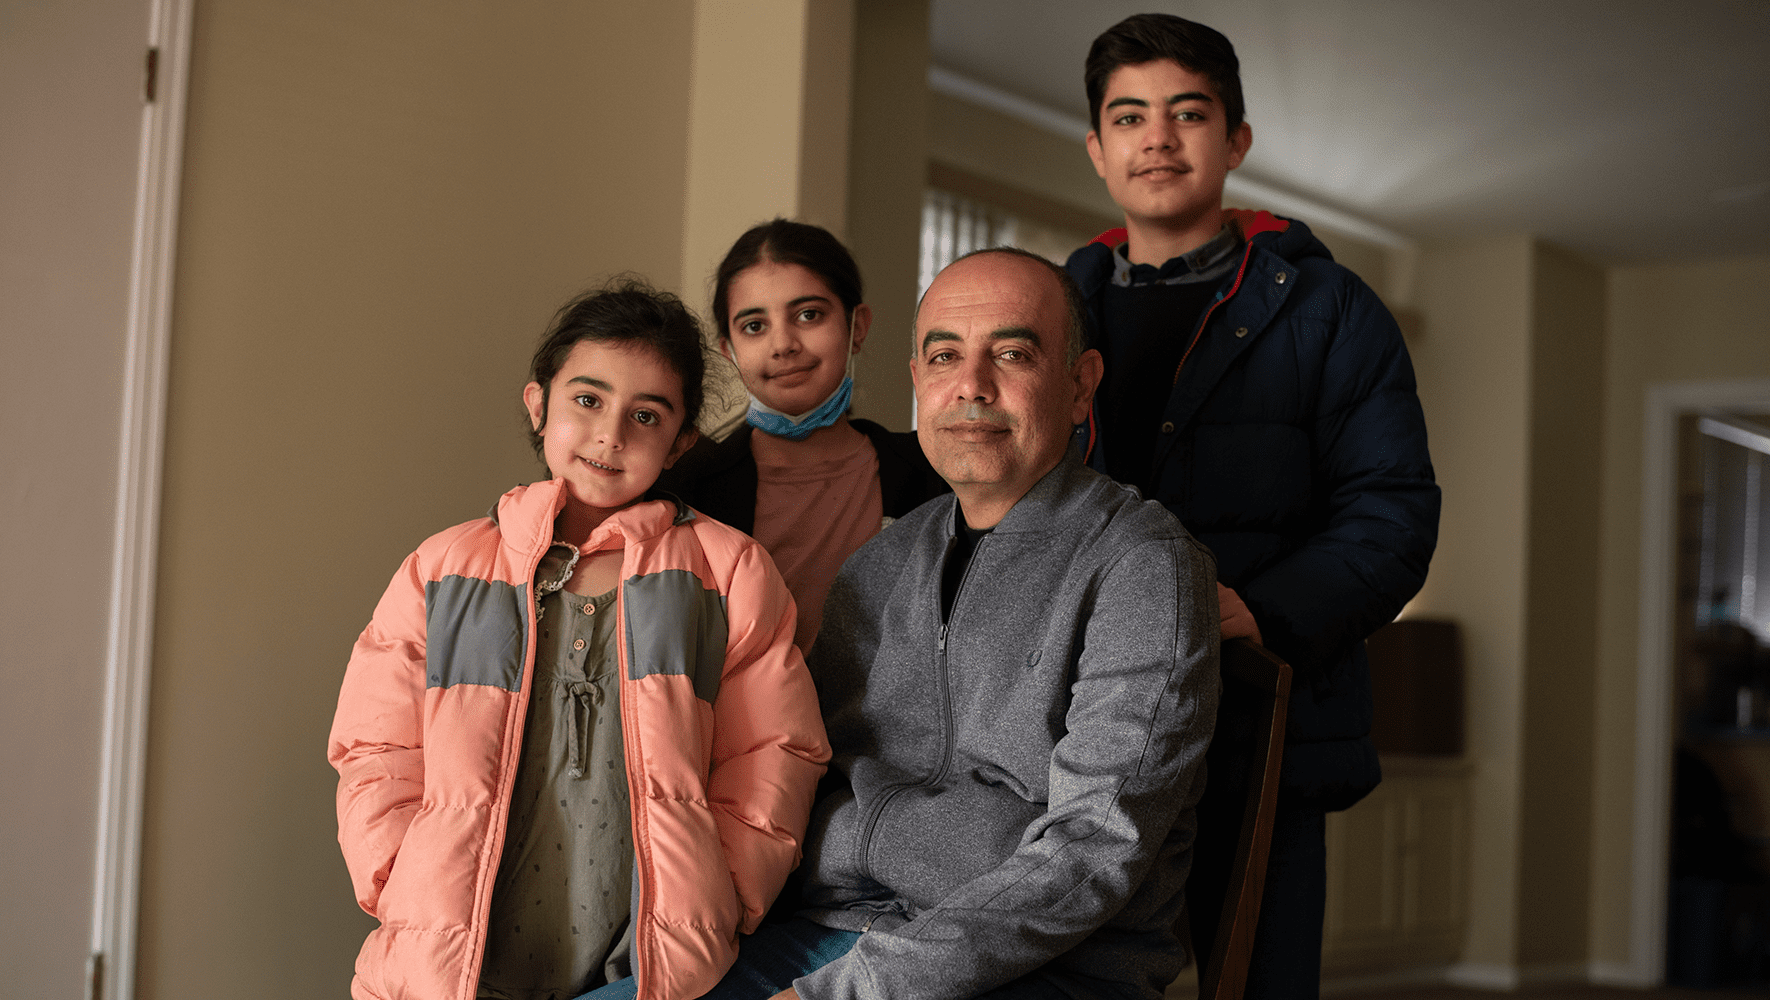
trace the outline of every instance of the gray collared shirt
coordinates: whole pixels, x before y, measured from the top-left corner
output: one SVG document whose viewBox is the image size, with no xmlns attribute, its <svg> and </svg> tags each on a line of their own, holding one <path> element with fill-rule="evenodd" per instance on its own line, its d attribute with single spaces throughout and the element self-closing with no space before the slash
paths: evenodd
<svg viewBox="0 0 1770 1000">
<path fill-rule="evenodd" d="M 1127 257 L 1128 243 L 1119 245 L 1112 253 L 1114 268 L 1112 283 L 1123 288 L 1158 284 L 1179 284 L 1219 280 L 1235 267 L 1238 252 L 1245 243 L 1240 230 L 1232 224 L 1226 224 L 1217 235 L 1193 250 L 1171 259 L 1158 268 L 1152 265 L 1132 263 Z"/>
</svg>

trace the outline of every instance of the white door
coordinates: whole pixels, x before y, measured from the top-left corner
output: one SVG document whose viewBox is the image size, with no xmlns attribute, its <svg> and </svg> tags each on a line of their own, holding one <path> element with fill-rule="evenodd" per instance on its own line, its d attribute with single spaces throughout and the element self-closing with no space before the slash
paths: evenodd
<svg viewBox="0 0 1770 1000">
<path fill-rule="evenodd" d="M 0 684 L 0 803 L 0 968 L 6 969 L 8 996 L 69 997 L 92 995 L 94 941 L 113 942 L 120 928 L 130 951 L 132 912 L 116 921 L 115 884 L 133 900 L 133 838 L 124 838 L 127 878 L 115 877 L 116 837 L 99 830 L 131 830 L 129 797 L 110 794 L 129 786 L 133 716 L 106 691 L 109 680 L 138 639 L 117 601 L 151 601 L 152 500 L 157 491 L 159 393 L 153 374 L 164 361 L 142 347 L 163 346 L 163 317 L 177 158 L 176 129 L 167 132 L 167 96 L 182 100 L 181 41 L 161 63 L 158 104 L 146 101 L 145 78 L 150 38 L 164 37 L 168 9 L 188 12 L 188 3 L 155 4 L 152 0 L 52 0 L 0 6 Z M 130 969 L 100 969 L 110 998 L 125 991 Z"/>
</svg>

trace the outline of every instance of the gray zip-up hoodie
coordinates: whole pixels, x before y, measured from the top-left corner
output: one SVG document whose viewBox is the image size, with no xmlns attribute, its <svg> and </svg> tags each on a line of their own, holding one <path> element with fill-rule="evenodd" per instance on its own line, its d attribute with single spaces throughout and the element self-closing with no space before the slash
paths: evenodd
<svg viewBox="0 0 1770 1000">
<path fill-rule="evenodd" d="M 847 956 L 794 983 L 805 1000 L 970 998 L 1041 968 L 1097 981 L 1107 995 L 1158 997 L 1180 969 L 1184 954 L 1171 929 L 1179 912 L 1218 695 L 1218 613 L 1213 559 L 1163 507 L 1067 458 L 1037 483 L 978 545 L 943 626 L 940 603 L 941 569 L 954 541 L 955 498 L 938 497 L 898 521 L 849 558 L 832 588 L 811 662 L 834 754 L 828 781 L 846 780 L 815 809 L 807 839 L 805 915 L 826 926 L 866 932 Z"/>
</svg>

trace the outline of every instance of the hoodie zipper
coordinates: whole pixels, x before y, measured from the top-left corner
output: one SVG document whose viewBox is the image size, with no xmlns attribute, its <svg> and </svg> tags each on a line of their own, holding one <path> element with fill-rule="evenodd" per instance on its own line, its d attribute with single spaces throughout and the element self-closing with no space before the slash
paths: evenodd
<svg viewBox="0 0 1770 1000">
<path fill-rule="evenodd" d="M 954 752 L 954 717 L 947 643 L 954 619 L 959 609 L 971 571 L 983 549 L 992 540 L 988 534 L 977 540 L 955 592 L 952 608 L 939 632 L 937 655 L 937 680 L 941 698 L 943 730 L 943 750 L 942 759 L 936 774 L 926 783 L 933 786 L 944 780 L 950 770 Z"/>
<path fill-rule="evenodd" d="M 915 788 L 931 788 L 939 785 L 949 773 L 954 753 L 954 723 L 947 646 L 952 614 L 941 624 L 937 634 L 936 682 L 940 695 L 942 718 L 942 755 L 939 765 L 931 775 L 921 780 L 887 786 L 869 810 L 864 822 L 855 860 L 856 869 L 868 878 L 873 878 L 873 872 L 869 862 L 870 848 L 874 833 L 883 813 L 893 799 L 903 792 Z M 956 614 L 970 571 L 983 547 L 991 539 L 987 536 L 978 542 L 955 591 L 952 611 Z M 948 559 L 956 543 L 956 537 L 947 550 Z"/>
</svg>

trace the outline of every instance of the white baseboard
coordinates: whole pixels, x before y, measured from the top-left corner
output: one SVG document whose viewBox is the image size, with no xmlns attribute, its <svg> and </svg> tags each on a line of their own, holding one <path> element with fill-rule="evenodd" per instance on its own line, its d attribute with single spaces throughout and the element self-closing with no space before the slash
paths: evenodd
<svg viewBox="0 0 1770 1000">
<path fill-rule="evenodd" d="M 1528 986 L 1596 982 L 1594 966 L 1586 963 L 1543 963 L 1521 966 L 1500 963 L 1460 962 L 1446 968 L 1441 980 L 1450 984 L 1470 988 L 1509 992 Z"/>
<path fill-rule="evenodd" d="M 1543 963 L 1523 966 L 1518 969 L 1518 982 L 1520 986 L 1550 985 L 1587 982 L 1589 978 L 1589 966 L 1582 962 L 1567 962 L 1565 963 Z"/>
<path fill-rule="evenodd" d="M 1358 994 L 1418 986 L 1442 984 L 1448 982 L 1450 965 L 1431 965 L 1373 974 L 1324 977 L 1319 990 L 1323 996 Z"/>
<path fill-rule="evenodd" d="M 1633 963 L 1605 961 L 1592 961 L 1587 967 L 1587 977 L 1590 982 L 1600 985 L 1615 986 L 1643 989 L 1655 988 L 1663 984 L 1663 975 L 1644 970 Z"/>
<path fill-rule="evenodd" d="M 1518 967 L 1509 964 L 1472 962 L 1459 962 L 1449 967 L 1445 974 L 1445 981 L 1451 984 L 1466 987 L 1499 991 L 1513 991 L 1518 987 L 1520 980 Z"/>
<path fill-rule="evenodd" d="M 1629 963 L 1596 961 L 1588 963 L 1547 963 L 1520 967 L 1499 963 L 1462 962 L 1450 965 L 1432 965 L 1372 974 L 1327 976 L 1321 983 L 1321 995 L 1326 996 L 1368 993 L 1423 985 L 1444 984 L 1494 991 L 1514 991 L 1522 987 L 1574 983 L 1640 988 L 1651 988 L 1661 985 L 1662 977 L 1646 975 Z"/>
</svg>

